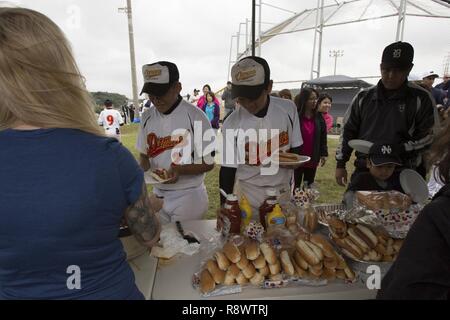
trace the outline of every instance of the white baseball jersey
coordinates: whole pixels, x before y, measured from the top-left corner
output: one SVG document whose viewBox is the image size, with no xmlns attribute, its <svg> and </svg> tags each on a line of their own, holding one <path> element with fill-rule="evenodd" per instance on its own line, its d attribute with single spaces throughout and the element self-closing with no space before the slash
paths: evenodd
<svg viewBox="0 0 450 320">
<path fill-rule="evenodd" d="M 279 168 L 278 172 L 273 175 L 263 175 L 261 169 L 261 165 L 252 165 L 244 164 L 246 159 L 242 159 L 242 152 L 238 152 L 238 147 L 242 145 L 235 136 L 232 135 L 230 129 L 234 131 L 241 128 L 244 132 L 250 129 L 256 129 L 257 137 L 260 146 L 267 145 L 267 140 L 278 138 L 279 149 L 284 151 L 301 146 L 303 143 L 296 106 L 292 101 L 270 96 L 270 101 L 267 113 L 264 118 L 260 118 L 250 113 L 244 108 L 240 107 L 227 118 L 222 127 L 222 133 L 224 137 L 224 149 L 222 155 L 222 166 L 237 168 L 236 175 L 236 179 L 257 186 L 262 187 L 289 184 L 292 174 L 292 170 Z M 278 129 L 278 134 L 275 138 L 271 134 L 276 132 L 271 129 Z M 267 129 L 267 131 L 260 131 L 257 129 Z M 233 154 L 229 155 L 231 150 L 233 150 Z M 246 149 L 249 143 L 245 143 Z"/>
<path fill-rule="evenodd" d="M 215 135 L 206 116 L 201 110 L 182 99 L 178 106 L 169 114 L 164 114 L 158 111 L 155 106 L 145 111 L 142 116 L 136 147 L 140 153 L 148 155 L 150 162 L 150 166 L 151 170 L 162 168 L 168 170 L 172 163 L 179 164 L 201 164 L 204 157 L 213 153 L 215 149 Z M 161 184 L 157 187 L 162 190 L 179 190 L 197 187 L 203 183 L 205 174 L 197 175 L 181 175 L 175 184 Z"/>
<path fill-rule="evenodd" d="M 102 126 L 103 126 L 104 129 L 106 134 L 110 136 L 116 136 L 120 135 L 120 126 L 124 124 L 124 121 L 119 111 L 114 109 L 104 109 L 100 114 L 98 120 L 98 124 Z"/>
</svg>

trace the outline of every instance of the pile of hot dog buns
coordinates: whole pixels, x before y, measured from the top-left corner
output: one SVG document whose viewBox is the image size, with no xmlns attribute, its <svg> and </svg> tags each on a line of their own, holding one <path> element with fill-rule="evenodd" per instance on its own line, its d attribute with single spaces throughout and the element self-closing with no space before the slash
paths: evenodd
<svg viewBox="0 0 450 320">
<path fill-rule="evenodd" d="M 360 204 L 371 210 L 387 210 L 398 209 L 403 211 L 410 207 L 412 203 L 411 199 L 408 195 L 395 191 L 375 192 L 377 191 L 356 191 L 356 198 L 359 203 Z"/>
<path fill-rule="evenodd" d="M 207 293 L 213 291 L 217 285 L 224 285 L 228 286 L 236 284 L 243 285 L 249 283 L 255 285 L 261 285 L 265 279 L 276 281 L 283 280 L 283 274 L 287 277 L 317 280 L 322 279 L 333 280 L 337 278 L 347 280 L 355 280 L 355 274 L 342 257 L 334 250 L 332 246 L 323 236 L 318 235 L 300 234 L 295 242 L 295 247 L 277 252 L 269 243 L 265 242 L 260 243 L 254 240 L 247 240 L 242 246 L 237 246 L 232 242 L 227 242 L 221 250 L 216 252 L 213 258 L 206 262 L 200 274 L 200 292 Z"/>
<path fill-rule="evenodd" d="M 354 260 L 377 262 L 389 262 L 394 261 L 402 245 L 403 240 L 392 238 L 384 232 L 361 224 L 353 224 L 347 223 L 334 217 L 328 218 L 328 223 L 332 239 L 341 249 L 344 254 Z"/>
</svg>

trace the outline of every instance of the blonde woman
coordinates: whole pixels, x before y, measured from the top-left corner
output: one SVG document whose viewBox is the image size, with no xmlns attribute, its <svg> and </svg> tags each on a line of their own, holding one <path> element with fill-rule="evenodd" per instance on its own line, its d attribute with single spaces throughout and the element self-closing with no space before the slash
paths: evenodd
<svg viewBox="0 0 450 320">
<path fill-rule="evenodd" d="M 146 191 L 142 172 L 132 155 L 117 140 L 105 137 L 96 122 L 92 102 L 73 57 L 69 44 L 60 29 L 44 15 L 28 9 L 0 7 L 0 221 L 0 299 L 143 299 L 134 282 L 134 275 L 127 262 L 118 234 L 120 222 L 125 213 L 129 226 L 143 244 L 151 246 L 158 240 L 160 227 L 155 211 L 160 204 L 152 206 Z"/>
</svg>

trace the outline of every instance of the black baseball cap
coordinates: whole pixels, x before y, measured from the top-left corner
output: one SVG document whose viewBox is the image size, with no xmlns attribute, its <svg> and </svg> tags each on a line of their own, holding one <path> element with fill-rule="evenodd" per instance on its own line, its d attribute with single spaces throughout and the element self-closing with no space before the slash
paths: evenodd
<svg viewBox="0 0 450 320">
<path fill-rule="evenodd" d="M 266 60 L 260 57 L 250 56 L 242 59 L 233 66 L 231 71 L 232 85 L 231 94 L 233 99 L 235 98 L 242 97 L 247 98 L 252 100 L 258 98 L 267 87 L 270 81 L 270 69 Z"/>
<path fill-rule="evenodd" d="M 169 89 L 171 85 L 179 80 L 179 72 L 177 66 L 173 63 L 166 61 L 161 61 L 151 64 L 147 64 L 142 67 L 142 71 L 144 79 L 144 85 L 140 94 L 145 93 L 159 97 L 164 95 Z"/>
<path fill-rule="evenodd" d="M 382 55 L 381 68 L 398 68 L 405 69 L 409 68 L 413 66 L 414 50 L 411 44 L 404 42 L 398 41 L 387 46 L 384 50 Z"/>
<path fill-rule="evenodd" d="M 368 156 L 374 166 L 379 166 L 389 164 L 394 164 L 399 166 L 402 165 L 402 162 L 399 155 L 400 153 L 398 149 L 395 145 L 391 144 L 385 144 L 375 143 L 370 147 Z"/>
<path fill-rule="evenodd" d="M 113 103 L 112 102 L 110 99 L 106 99 L 104 102 L 104 105 L 107 106 L 112 106 Z"/>
</svg>

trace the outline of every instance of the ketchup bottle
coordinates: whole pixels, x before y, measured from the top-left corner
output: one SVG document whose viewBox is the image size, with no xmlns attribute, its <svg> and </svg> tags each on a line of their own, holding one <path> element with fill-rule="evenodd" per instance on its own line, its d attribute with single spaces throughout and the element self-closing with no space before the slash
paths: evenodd
<svg viewBox="0 0 450 320">
<path fill-rule="evenodd" d="M 266 192 L 266 198 L 262 205 L 260 206 L 259 210 L 259 214 L 260 222 L 267 231 L 266 221 L 266 217 L 268 213 L 272 212 L 276 204 L 278 204 L 277 195 L 277 191 L 274 189 L 267 189 Z"/>
<path fill-rule="evenodd" d="M 241 224 L 241 211 L 238 200 L 237 196 L 233 194 L 228 194 L 224 207 L 226 213 L 224 219 L 225 220 L 224 224 L 226 230 L 229 224 L 229 234 L 240 234 Z"/>
</svg>

